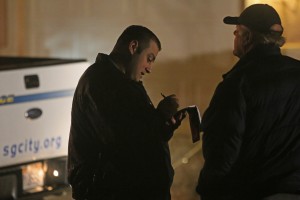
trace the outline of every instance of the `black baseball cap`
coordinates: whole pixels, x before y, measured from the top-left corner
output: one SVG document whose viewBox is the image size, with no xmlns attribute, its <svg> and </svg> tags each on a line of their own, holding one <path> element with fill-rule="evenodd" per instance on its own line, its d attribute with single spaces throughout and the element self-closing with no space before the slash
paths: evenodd
<svg viewBox="0 0 300 200">
<path fill-rule="evenodd" d="M 265 33 L 276 32 L 280 34 L 281 35 L 283 31 L 283 28 L 281 24 L 281 20 L 279 15 L 275 9 L 271 6 L 267 4 L 254 4 L 244 9 L 244 10 L 240 15 L 239 17 L 234 17 L 228 16 L 223 19 L 224 24 L 237 25 L 244 25 L 251 29 L 252 30 L 257 31 L 261 33 Z M 280 25 L 282 29 L 281 31 L 277 31 L 271 30 L 271 27 L 276 24 Z"/>
</svg>

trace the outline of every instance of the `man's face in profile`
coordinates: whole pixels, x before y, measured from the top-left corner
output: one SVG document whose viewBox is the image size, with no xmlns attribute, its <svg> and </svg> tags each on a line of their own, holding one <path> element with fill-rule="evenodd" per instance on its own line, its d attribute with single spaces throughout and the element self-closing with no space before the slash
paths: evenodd
<svg viewBox="0 0 300 200">
<path fill-rule="evenodd" d="M 133 52 L 131 61 L 129 64 L 128 70 L 126 72 L 127 77 L 128 77 L 132 80 L 137 81 L 137 82 L 142 80 L 143 76 L 151 72 L 152 66 L 158 54 L 159 50 L 158 45 L 152 40 L 150 40 L 149 45 L 148 47 L 144 49 L 140 52 L 137 51 L 137 49 Z"/>
</svg>

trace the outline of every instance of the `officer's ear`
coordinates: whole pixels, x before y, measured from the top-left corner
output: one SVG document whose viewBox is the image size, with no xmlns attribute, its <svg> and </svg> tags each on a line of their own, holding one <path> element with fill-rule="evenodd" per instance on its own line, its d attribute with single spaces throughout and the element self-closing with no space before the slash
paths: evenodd
<svg viewBox="0 0 300 200">
<path fill-rule="evenodd" d="M 129 44 L 129 50 L 132 56 L 137 50 L 138 48 L 138 41 L 136 40 L 132 40 Z"/>
</svg>

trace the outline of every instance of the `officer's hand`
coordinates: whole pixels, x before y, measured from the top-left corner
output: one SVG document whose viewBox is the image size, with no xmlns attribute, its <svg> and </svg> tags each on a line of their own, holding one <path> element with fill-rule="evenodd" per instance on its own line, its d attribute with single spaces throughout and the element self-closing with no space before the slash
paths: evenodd
<svg viewBox="0 0 300 200">
<path fill-rule="evenodd" d="M 157 107 L 157 110 L 161 112 L 164 116 L 166 120 L 170 120 L 174 121 L 172 119 L 176 112 L 177 112 L 179 105 L 179 101 L 175 94 L 173 94 L 166 97 L 160 101 Z"/>
<path fill-rule="evenodd" d="M 170 121 L 174 128 L 177 129 L 181 124 L 182 120 L 186 117 L 187 113 L 186 109 L 182 109 L 184 110 L 181 110 L 176 113 L 175 114 L 172 118 L 171 121 Z"/>
</svg>

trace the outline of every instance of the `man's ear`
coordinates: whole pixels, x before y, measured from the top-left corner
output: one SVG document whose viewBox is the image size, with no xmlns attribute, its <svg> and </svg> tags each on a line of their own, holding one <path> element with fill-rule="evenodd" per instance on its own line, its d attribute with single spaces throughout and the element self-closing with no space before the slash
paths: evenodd
<svg viewBox="0 0 300 200">
<path fill-rule="evenodd" d="M 129 44 L 129 50 L 132 55 L 137 51 L 138 47 L 138 41 L 136 40 L 132 40 Z"/>
<path fill-rule="evenodd" d="M 249 31 L 244 35 L 243 40 L 243 42 L 245 46 L 250 46 L 253 42 L 253 33 L 250 31 Z"/>
</svg>

